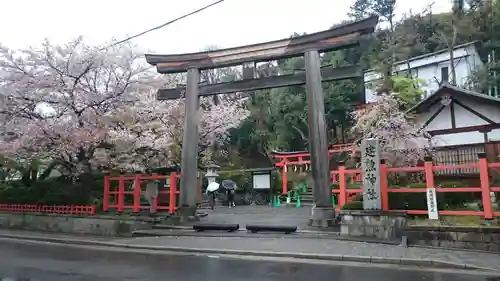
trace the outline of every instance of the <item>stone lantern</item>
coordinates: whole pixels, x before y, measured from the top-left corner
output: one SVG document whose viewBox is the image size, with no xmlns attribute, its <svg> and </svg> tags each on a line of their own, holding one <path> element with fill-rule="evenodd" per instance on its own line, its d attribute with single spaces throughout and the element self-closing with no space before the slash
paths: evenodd
<svg viewBox="0 0 500 281">
<path fill-rule="evenodd" d="M 207 178 L 208 184 L 215 182 L 216 178 L 220 175 L 217 172 L 219 169 L 221 167 L 213 163 L 206 166 L 207 172 L 206 171 L 205 177 Z"/>
</svg>

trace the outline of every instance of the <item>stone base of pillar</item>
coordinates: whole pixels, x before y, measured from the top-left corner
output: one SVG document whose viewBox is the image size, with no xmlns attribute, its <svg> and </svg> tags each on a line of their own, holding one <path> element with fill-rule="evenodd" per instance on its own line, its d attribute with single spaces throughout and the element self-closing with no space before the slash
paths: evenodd
<svg viewBox="0 0 500 281">
<path fill-rule="evenodd" d="M 321 207 L 313 206 L 312 210 L 308 225 L 312 227 L 325 228 L 335 225 L 335 212 L 332 207 Z"/>
<path fill-rule="evenodd" d="M 188 206 L 184 206 L 180 208 L 179 209 L 179 215 L 180 221 L 181 223 L 185 223 L 199 221 L 199 217 L 197 215 L 196 210 L 197 212 L 197 207 L 195 206 L 192 207 Z"/>
<path fill-rule="evenodd" d="M 406 212 L 393 212 L 370 210 L 342 210 L 340 214 L 342 217 L 340 234 L 346 236 L 352 236 L 373 238 L 390 241 L 399 240 L 405 235 L 405 231 L 407 224 Z"/>
</svg>

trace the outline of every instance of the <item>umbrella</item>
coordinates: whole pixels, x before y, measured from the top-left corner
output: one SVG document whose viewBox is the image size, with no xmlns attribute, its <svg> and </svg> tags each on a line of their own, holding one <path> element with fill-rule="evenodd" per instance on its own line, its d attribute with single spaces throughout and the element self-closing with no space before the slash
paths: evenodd
<svg viewBox="0 0 500 281">
<path fill-rule="evenodd" d="M 222 183 L 223 188 L 225 188 L 227 190 L 233 190 L 237 189 L 237 187 L 236 183 L 232 180 L 223 180 Z"/>
<path fill-rule="evenodd" d="M 207 191 L 209 192 L 213 192 L 219 189 L 220 184 L 216 182 L 214 182 L 210 183 L 207 187 Z"/>
</svg>

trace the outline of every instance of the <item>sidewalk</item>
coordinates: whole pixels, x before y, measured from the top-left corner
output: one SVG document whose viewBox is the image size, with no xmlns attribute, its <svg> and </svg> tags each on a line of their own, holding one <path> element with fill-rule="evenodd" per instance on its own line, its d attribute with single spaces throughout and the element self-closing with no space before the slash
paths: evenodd
<svg viewBox="0 0 500 281">
<path fill-rule="evenodd" d="M 482 269 L 500 271 L 500 255 L 485 253 L 448 250 L 442 249 L 406 248 L 400 246 L 324 239 L 303 239 L 299 238 L 291 239 L 269 238 L 227 237 L 195 237 L 187 236 L 175 237 L 171 236 L 130 238 L 96 238 L 92 237 L 34 233 L 30 232 L 6 231 L 0 231 L 0 238 L 6 238 L 69 244 L 106 246 L 161 251 L 195 252 L 201 253 L 243 255 L 313 259 L 394 264 L 425 266 L 433 267 L 464 268 Z"/>
</svg>

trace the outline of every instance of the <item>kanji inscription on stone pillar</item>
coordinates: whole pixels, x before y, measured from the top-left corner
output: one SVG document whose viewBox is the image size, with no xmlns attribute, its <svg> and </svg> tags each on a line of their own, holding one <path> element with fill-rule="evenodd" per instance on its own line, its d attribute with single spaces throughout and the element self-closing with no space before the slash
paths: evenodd
<svg viewBox="0 0 500 281">
<path fill-rule="evenodd" d="M 374 139 L 363 139 L 361 146 L 361 155 L 363 179 L 363 210 L 381 210 L 381 199 L 380 176 L 380 148 L 378 140 Z"/>
</svg>

